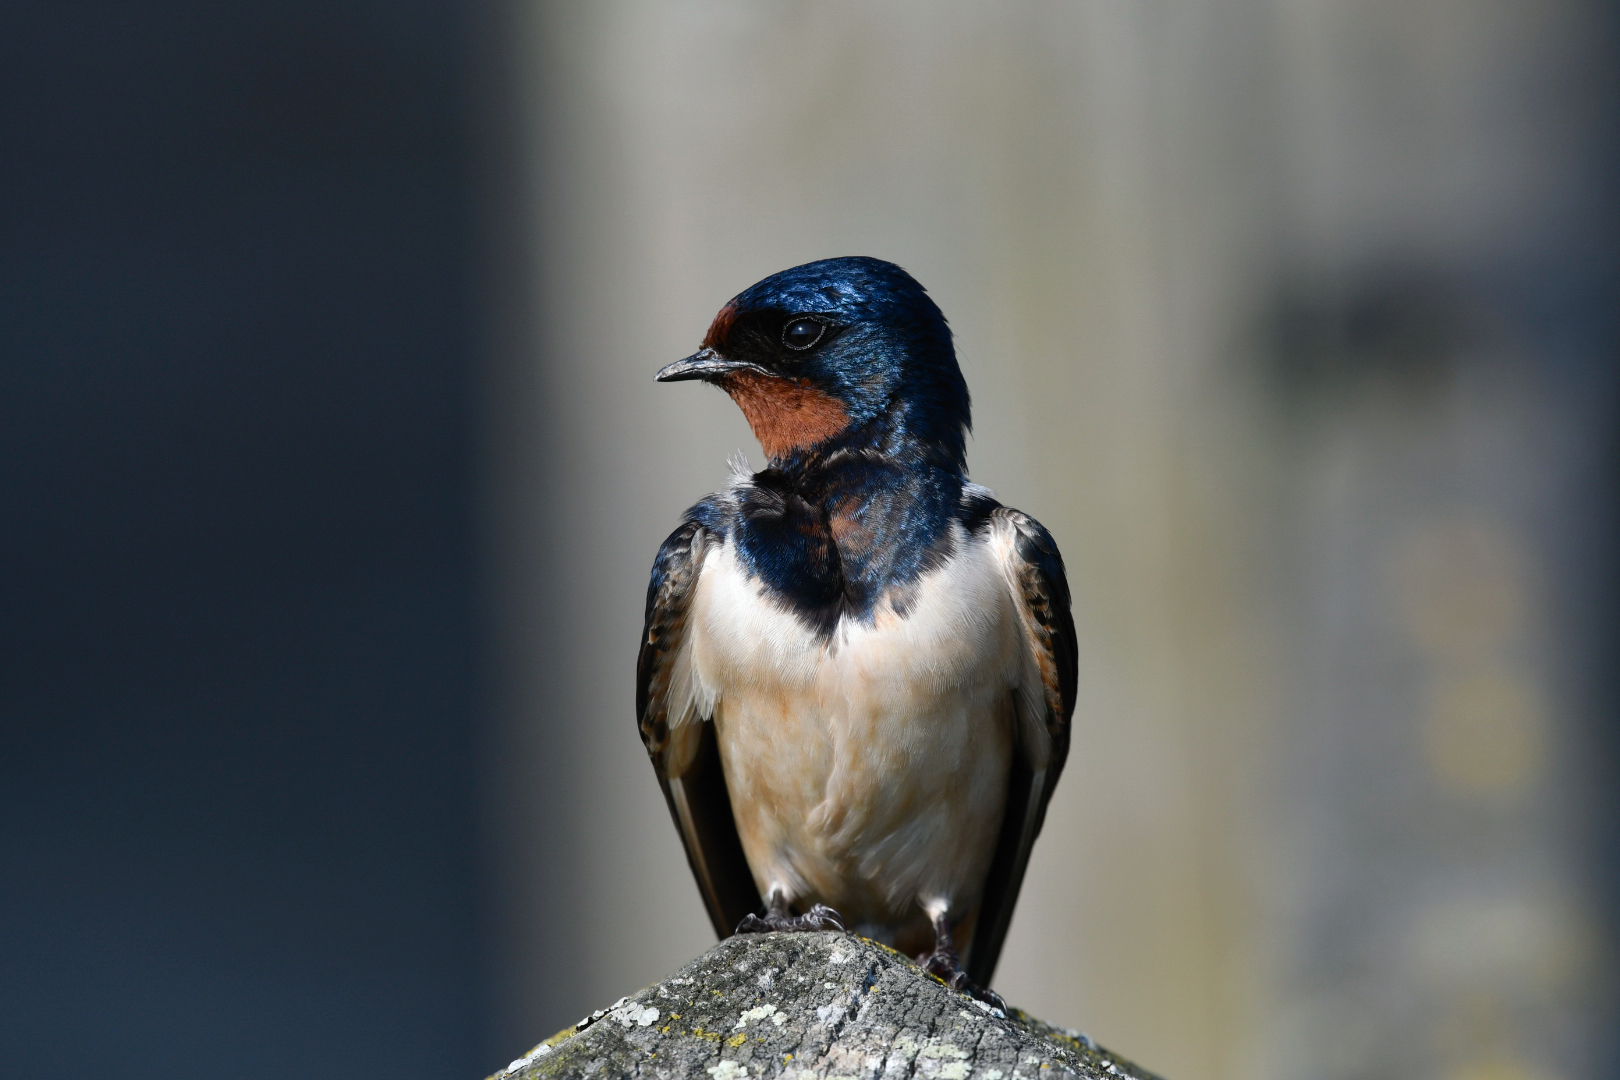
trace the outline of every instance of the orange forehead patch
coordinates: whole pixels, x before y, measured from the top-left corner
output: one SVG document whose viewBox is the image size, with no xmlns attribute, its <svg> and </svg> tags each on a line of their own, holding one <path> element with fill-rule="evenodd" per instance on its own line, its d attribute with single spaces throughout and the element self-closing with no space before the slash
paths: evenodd
<svg viewBox="0 0 1620 1080">
<path fill-rule="evenodd" d="M 848 428 L 850 419 L 842 404 L 827 394 L 793 381 L 743 370 L 728 376 L 722 385 L 741 409 L 768 457 L 775 459 L 786 457 L 794 450 L 810 447 L 838 435 Z"/>
<path fill-rule="evenodd" d="M 733 305 L 727 304 L 718 313 L 701 344 L 703 348 L 722 351 L 727 337 L 737 317 L 737 310 Z"/>
</svg>

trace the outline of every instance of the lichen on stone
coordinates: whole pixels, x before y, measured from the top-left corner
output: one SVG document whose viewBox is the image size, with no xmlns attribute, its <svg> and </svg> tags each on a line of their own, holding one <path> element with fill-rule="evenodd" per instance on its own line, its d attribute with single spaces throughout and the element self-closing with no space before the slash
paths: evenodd
<svg viewBox="0 0 1620 1080">
<path fill-rule="evenodd" d="M 1100 1048 L 1083 1035 L 1044 1023 L 1017 1009 L 1009 1017 L 939 983 L 894 950 L 848 933 L 746 935 L 727 939 L 669 979 L 596 1012 L 539 1045 L 490 1080 L 537 1080 L 566 1077 L 719 1080 L 1055 1080 L 1061 1078 L 1157 1080 L 1149 1073 Z"/>
</svg>

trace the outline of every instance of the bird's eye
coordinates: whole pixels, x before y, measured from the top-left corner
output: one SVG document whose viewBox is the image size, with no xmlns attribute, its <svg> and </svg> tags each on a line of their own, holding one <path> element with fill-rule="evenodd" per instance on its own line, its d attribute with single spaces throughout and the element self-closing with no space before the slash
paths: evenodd
<svg viewBox="0 0 1620 1080">
<path fill-rule="evenodd" d="M 823 335 L 825 328 L 821 322 L 811 319 L 796 319 L 788 323 L 783 330 L 782 338 L 784 345 L 791 349 L 798 350 L 808 349 L 817 343 Z"/>
</svg>

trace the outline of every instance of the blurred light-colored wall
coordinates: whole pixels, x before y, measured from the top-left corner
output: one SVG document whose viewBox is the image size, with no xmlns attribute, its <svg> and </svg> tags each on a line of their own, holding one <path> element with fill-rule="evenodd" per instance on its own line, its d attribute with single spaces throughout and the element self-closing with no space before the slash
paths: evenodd
<svg viewBox="0 0 1620 1080">
<path fill-rule="evenodd" d="M 1406 1075 L 1557 1079 L 1591 1074 L 1612 973 L 1583 863 L 1594 778 L 1584 764 L 1588 624 L 1569 594 L 1592 559 L 1591 467 L 1607 426 L 1608 370 L 1584 338 L 1535 333 L 1538 297 L 1581 284 L 1598 190 L 1589 157 L 1608 108 L 1590 92 L 1607 27 L 1575 0 L 1084 2 L 1040 4 L 564 4 L 517 8 L 510 29 L 517 202 L 496 371 L 492 493 L 503 688 L 490 794 L 510 1051 L 670 971 L 713 940 L 633 723 L 633 667 L 649 560 L 684 508 L 724 482 L 727 454 L 762 455 L 733 404 L 710 387 L 654 385 L 655 368 L 692 350 L 722 302 L 768 273 L 822 256 L 866 253 L 905 265 L 950 318 L 975 402 L 972 476 L 1050 527 L 1067 557 L 1083 651 L 1074 753 L 1036 852 L 996 983 L 1009 998 L 1178 1080 Z M 1576 326 L 1589 314 L 1574 303 L 1551 316 Z"/>
</svg>

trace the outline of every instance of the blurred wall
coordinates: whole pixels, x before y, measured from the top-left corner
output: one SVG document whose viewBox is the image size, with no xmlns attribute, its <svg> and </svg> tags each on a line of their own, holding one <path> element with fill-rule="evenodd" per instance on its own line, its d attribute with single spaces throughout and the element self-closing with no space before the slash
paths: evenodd
<svg viewBox="0 0 1620 1080">
<path fill-rule="evenodd" d="M 586 1011 L 657 978 L 708 946 L 712 936 L 633 726 L 633 661 L 650 558 L 685 506 L 722 484 L 730 451 L 761 455 L 735 407 L 710 388 L 653 385 L 655 368 L 690 351 L 723 301 L 767 273 L 814 258 L 859 252 L 900 262 L 926 284 L 951 320 L 975 404 L 972 475 L 1051 527 L 1068 559 L 1083 649 L 1075 751 L 1034 858 L 997 982 L 1007 997 L 1173 1077 L 1582 1077 L 1607 1073 L 1615 969 L 1605 880 L 1608 715 L 1597 695 L 1614 625 L 1605 608 L 1614 414 L 1613 13 L 1582 0 L 1135 3 L 1095 2 L 982 7 L 955 3 L 518 5 L 509 13 L 500 214 L 494 217 L 491 518 L 499 656 L 487 802 L 499 877 L 501 1037 L 513 1053 Z"/>
</svg>

